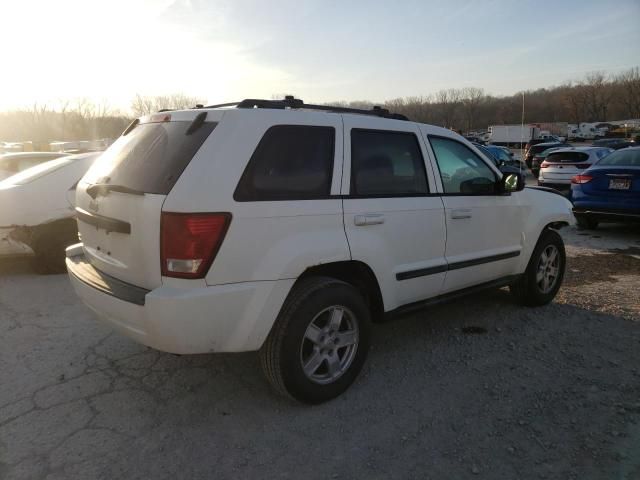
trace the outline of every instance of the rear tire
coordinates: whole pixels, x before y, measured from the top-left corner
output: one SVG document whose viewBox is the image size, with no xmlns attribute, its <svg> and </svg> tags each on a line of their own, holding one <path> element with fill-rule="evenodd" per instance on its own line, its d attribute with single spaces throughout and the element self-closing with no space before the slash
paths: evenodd
<svg viewBox="0 0 640 480">
<path fill-rule="evenodd" d="M 581 216 L 576 217 L 576 218 L 578 226 L 583 229 L 588 229 L 593 230 L 597 229 L 599 223 L 597 220 L 587 217 Z"/>
<path fill-rule="evenodd" d="M 540 306 L 550 303 L 556 295 L 562 283 L 566 265 L 566 257 L 563 240 L 559 234 L 553 230 L 545 229 L 541 235 L 532 254 L 525 272 L 517 281 L 510 285 L 510 291 L 520 304 L 528 306 Z"/>
<path fill-rule="evenodd" d="M 365 362 L 369 347 L 371 322 L 369 309 L 360 292 L 350 284 L 329 277 L 310 277 L 299 282 L 290 293 L 265 343 L 260 351 L 261 363 L 267 379 L 278 392 L 304 403 L 317 404 L 333 399 L 345 391 L 354 381 Z"/>
</svg>

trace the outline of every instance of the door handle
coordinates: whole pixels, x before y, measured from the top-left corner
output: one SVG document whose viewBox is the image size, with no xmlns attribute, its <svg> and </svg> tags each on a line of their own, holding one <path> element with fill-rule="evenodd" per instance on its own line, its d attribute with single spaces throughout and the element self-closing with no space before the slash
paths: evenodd
<svg viewBox="0 0 640 480">
<path fill-rule="evenodd" d="M 456 209 L 451 211 L 451 218 L 454 219 L 467 219 L 472 217 L 472 210 L 470 209 Z"/>
<path fill-rule="evenodd" d="M 364 214 L 362 215 L 354 215 L 354 224 L 357 226 L 364 226 L 369 225 L 384 224 L 384 215 L 380 214 Z"/>
</svg>

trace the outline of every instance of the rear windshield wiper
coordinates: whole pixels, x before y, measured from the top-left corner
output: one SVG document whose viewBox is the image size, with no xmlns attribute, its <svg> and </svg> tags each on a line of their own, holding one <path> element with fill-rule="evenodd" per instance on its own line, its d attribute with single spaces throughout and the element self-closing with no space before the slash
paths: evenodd
<svg viewBox="0 0 640 480">
<path fill-rule="evenodd" d="M 106 196 L 110 191 L 135 195 L 143 195 L 146 193 L 141 191 L 130 188 L 122 185 L 103 183 L 96 183 L 98 184 L 93 184 L 86 188 L 86 192 L 94 199 L 99 195 Z"/>
</svg>

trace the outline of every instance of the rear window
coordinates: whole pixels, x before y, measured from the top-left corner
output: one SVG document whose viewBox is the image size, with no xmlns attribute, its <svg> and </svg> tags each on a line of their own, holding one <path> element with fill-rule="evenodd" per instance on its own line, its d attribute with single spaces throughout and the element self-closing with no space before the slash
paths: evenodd
<svg viewBox="0 0 640 480">
<path fill-rule="evenodd" d="M 147 193 L 167 195 L 186 167 L 217 124 L 210 122 L 206 122 L 194 132 L 187 136 L 186 132 L 192 122 L 141 123 L 126 135 L 122 136 L 105 151 L 83 179 L 89 183 L 106 183 L 123 186 Z"/>
<path fill-rule="evenodd" d="M 293 125 L 278 125 L 270 128 L 264 135 L 248 163 L 234 194 L 235 201 L 256 201 L 301 200 L 324 198 L 329 197 L 333 172 L 335 131 L 334 127 Z"/>
<path fill-rule="evenodd" d="M 589 155 L 583 152 L 555 152 L 548 155 L 547 158 L 547 163 L 578 163 L 585 162 L 589 160 Z"/>
<path fill-rule="evenodd" d="M 640 149 L 624 149 L 612 153 L 600 160 L 597 164 L 599 166 L 629 166 L 640 167 Z"/>
</svg>

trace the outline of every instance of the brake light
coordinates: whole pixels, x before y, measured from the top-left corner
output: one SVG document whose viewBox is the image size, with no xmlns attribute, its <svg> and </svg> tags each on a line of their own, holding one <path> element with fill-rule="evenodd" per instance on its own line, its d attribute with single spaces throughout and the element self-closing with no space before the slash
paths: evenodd
<svg viewBox="0 0 640 480">
<path fill-rule="evenodd" d="M 582 175 L 577 175 L 573 177 L 572 176 L 571 182 L 574 184 L 585 184 L 591 181 L 593 177 L 589 175 L 580 174 Z"/>
<path fill-rule="evenodd" d="M 545 159 L 545 162 L 544 160 L 540 166 L 540 168 L 548 168 L 549 164 Z"/>
<path fill-rule="evenodd" d="M 159 123 L 168 122 L 172 119 L 170 114 L 166 114 L 160 113 L 162 114 L 155 114 L 150 116 L 148 124 L 149 123 Z"/>
<path fill-rule="evenodd" d="M 204 277 L 209 269 L 225 237 L 232 215 L 228 213 L 185 213 L 163 212 L 161 219 L 161 268 L 163 276 L 194 279 Z"/>
</svg>

